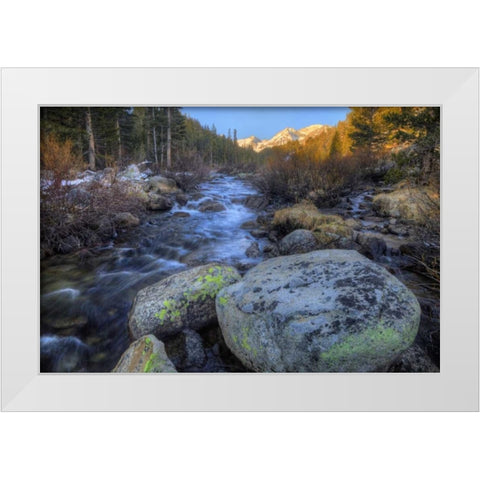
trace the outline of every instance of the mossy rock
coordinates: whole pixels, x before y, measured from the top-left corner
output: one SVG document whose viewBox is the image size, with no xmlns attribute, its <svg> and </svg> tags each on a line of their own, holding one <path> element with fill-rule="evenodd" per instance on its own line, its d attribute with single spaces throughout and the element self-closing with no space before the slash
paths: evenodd
<svg viewBox="0 0 480 480">
<path fill-rule="evenodd" d="M 241 281 L 223 289 L 218 294 L 216 304 L 219 323 L 226 343 L 232 352 L 248 369 L 264 372 L 365 372 L 382 371 L 413 343 L 418 330 L 420 318 L 420 306 L 414 294 L 384 268 L 354 251 L 342 250 L 317 250 L 310 253 L 280 257 L 263 262 L 247 272 Z"/>
<path fill-rule="evenodd" d="M 135 297 L 129 316 L 129 329 L 135 339 L 147 334 L 153 334 L 161 339 L 176 334 L 186 328 L 198 330 L 217 321 L 215 307 L 215 298 L 219 290 L 240 280 L 240 275 L 235 268 L 216 263 L 212 263 L 184 271 L 170 276 L 153 285 L 140 290 Z"/>
<path fill-rule="evenodd" d="M 166 354 L 164 344 L 152 335 L 147 335 L 140 338 L 130 345 L 130 347 L 125 351 L 117 364 L 112 371 L 115 373 L 159 373 L 176 372 L 175 367 Z"/>
</svg>

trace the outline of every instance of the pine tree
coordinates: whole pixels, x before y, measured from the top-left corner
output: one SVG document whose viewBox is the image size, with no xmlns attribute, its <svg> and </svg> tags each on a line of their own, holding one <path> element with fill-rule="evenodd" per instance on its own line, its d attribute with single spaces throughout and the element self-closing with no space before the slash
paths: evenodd
<svg viewBox="0 0 480 480">
<path fill-rule="evenodd" d="M 352 127 L 350 135 L 354 149 L 358 148 L 363 149 L 365 148 L 371 151 L 377 151 L 382 143 L 382 139 L 381 130 L 376 115 L 378 107 L 352 107 L 352 111 L 349 115 L 349 121 Z"/>
</svg>

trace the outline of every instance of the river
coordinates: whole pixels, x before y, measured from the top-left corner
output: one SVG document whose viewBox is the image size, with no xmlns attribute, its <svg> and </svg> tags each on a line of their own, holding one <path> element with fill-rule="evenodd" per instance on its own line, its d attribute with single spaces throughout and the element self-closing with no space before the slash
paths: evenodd
<svg viewBox="0 0 480 480">
<path fill-rule="evenodd" d="M 41 262 L 41 372 L 106 372 L 112 369 L 130 342 L 127 327 L 128 313 L 135 295 L 140 289 L 191 266 L 216 261 L 242 268 L 258 263 L 262 259 L 246 257 L 245 250 L 256 240 L 241 225 L 256 218 L 257 214 L 242 203 L 244 199 L 257 192 L 249 185 L 237 178 L 226 176 L 217 176 L 201 185 L 185 206 L 176 205 L 169 212 L 151 213 L 141 226 L 129 232 L 122 232 L 107 246 L 73 254 L 54 256 Z M 226 208 L 222 211 L 199 211 L 199 204 L 207 200 L 219 202 Z"/>
</svg>

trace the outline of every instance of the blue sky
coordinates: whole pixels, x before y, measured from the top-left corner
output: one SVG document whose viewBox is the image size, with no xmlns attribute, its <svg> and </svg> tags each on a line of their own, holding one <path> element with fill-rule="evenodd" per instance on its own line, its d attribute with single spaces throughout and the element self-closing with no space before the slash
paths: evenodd
<svg viewBox="0 0 480 480">
<path fill-rule="evenodd" d="M 227 135 L 229 127 L 233 137 L 233 130 L 237 129 L 237 138 L 244 138 L 254 135 L 261 139 L 269 139 L 277 132 L 287 127 L 298 129 L 314 124 L 333 125 L 344 119 L 349 111 L 348 107 L 183 107 L 182 112 L 187 115 L 198 120 L 202 125 L 206 125 L 210 127 L 214 124 L 219 134 Z"/>
</svg>

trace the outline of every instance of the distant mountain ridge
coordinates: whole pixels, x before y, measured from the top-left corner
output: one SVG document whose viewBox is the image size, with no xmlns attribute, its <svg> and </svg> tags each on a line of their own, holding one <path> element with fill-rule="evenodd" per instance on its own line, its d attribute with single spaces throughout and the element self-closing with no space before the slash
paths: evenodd
<svg viewBox="0 0 480 480">
<path fill-rule="evenodd" d="M 314 124 L 295 131 L 295 128 L 288 127 L 275 134 L 271 139 L 261 140 L 257 137 L 253 136 L 246 138 L 237 140 L 238 145 L 245 148 L 252 148 L 256 151 L 259 152 L 265 149 L 283 145 L 291 141 L 296 141 L 303 142 L 307 139 L 317 135 L 333 127 L 325 125 Z"/>
</svg>

